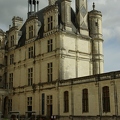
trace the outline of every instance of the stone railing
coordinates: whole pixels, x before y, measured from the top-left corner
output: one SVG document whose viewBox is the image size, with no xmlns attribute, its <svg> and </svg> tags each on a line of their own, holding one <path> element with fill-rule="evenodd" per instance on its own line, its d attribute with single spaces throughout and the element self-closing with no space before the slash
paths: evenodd
<svg viewBox="0 0 120 120">
<path fill-rule="evenodd" d="M 86 83 L 91 82 L 95 82 L 107 80 L 111 80 L 120 78 L 120 71 L 114 71 L 116 72 L 112 72 L 99 74 L 88 76 L 87 76 L 76 78 L 65 80 L 63 80 L 59 81 L 59 86 L 74 84 Z"/>
</svg>

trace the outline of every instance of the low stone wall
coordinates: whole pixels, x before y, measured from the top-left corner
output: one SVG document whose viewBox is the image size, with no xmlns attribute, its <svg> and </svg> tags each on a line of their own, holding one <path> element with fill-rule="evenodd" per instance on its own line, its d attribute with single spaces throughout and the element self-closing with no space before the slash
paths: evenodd
<svg viewBox="0 0 120 120">
<path fill-rule="evenodd" d="M 102 117 L 98 116 L 76 116 L 72 117 L 74 116 L 68 117 L 62 117 L 64 116 L 58 118 L 60 119 L 57 120 L 120 120 L 120 116 L 100 116 Z"/>
</svg>

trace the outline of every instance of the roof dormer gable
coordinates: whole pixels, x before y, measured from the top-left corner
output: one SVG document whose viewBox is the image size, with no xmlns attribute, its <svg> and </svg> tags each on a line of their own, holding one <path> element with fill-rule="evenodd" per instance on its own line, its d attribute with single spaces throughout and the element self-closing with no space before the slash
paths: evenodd
<svg viewBox="0 0 120 120">
<path fill-rule="evenodd" d="M 50 5 L 47 7 L 46 8 L 43 15 L 44 19 L 44 36 L 46 36 L 53 33 L 58 30 L 58 16 L 59 12 L 58 9 L 58 5 L 56 4 L 52 5 Z"/>
<path fill-rule="evenodd" d="M 31 16 L 27 19 L 26 24 L 26 42 L 24 43 L 28 43 L 35 40 L 37 38 L 39 29 L 39 24 L 38 17 L 36 15 L 32 15 L 34 16 Z"/>
</svg>

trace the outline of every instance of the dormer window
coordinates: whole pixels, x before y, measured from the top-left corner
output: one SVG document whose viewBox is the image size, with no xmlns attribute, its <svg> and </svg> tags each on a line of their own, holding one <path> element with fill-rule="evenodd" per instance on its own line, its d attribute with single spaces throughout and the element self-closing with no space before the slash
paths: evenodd
<svg viewBox="0 0 120 120">
<path fill-rule="evenodd" d="M 48 31 L 52 30 L 53 28 L 53 16 L 49 16 L 51 17 L 48 17 Z"/>
<path fill-rule="evenodd" d="M 10 42 L 10 46 L 13 47 L 14 45 L 14 35 L 12 35 L 11 38 Z"/>
<path fill-rule="evenodd" d="M 33 38 L 33 25 L 31 26 L 29 26 L 29 39 Z"/>
</svg>

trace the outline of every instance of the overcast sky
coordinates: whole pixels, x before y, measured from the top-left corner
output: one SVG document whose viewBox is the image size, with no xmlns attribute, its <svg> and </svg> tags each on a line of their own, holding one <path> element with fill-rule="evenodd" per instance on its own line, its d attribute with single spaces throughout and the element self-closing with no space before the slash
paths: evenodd
<svg viewBox="0 0 120 120">
<path fill-rule="evenodd" d="M 113 71 L 120 70 L 120 12 L 119 14 L 120 10 L 119 4 L 120 6 L 120 0 L 88 0 L 88 9 L 89 11 L 92 10 L 92 4 L 94 1 L 96 5 L 96 9 L 102 12 L 103 16 L 103 28 L 104 50 L 104 72 L 108 72 Z M 27 1 L 29 0 L 0 0 L 0 28 L 4 30 L 4 31 L 8 30 L 10 24 L 12 24 L 11 18 L 12 20 L 13 16 L 19 16 L 23 18 L 25 22 L 27 15 L 28 6 Z M 40 9 L 48 5 L 48 0 L 39 0 L 40 4 Z M 72 7 L 75 8 L 74 5 L 75 0 L 71 0 L 72 2 Z"/>
</svg>

